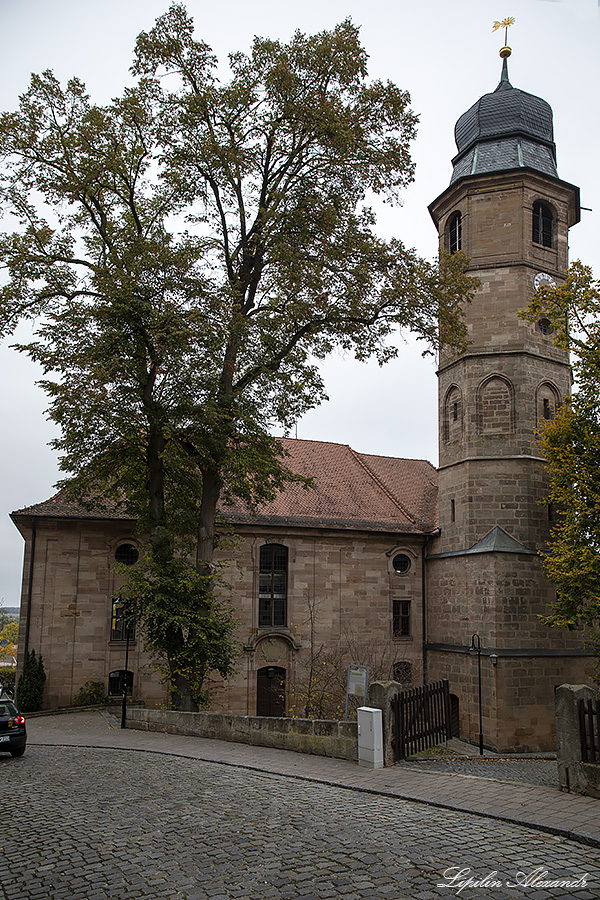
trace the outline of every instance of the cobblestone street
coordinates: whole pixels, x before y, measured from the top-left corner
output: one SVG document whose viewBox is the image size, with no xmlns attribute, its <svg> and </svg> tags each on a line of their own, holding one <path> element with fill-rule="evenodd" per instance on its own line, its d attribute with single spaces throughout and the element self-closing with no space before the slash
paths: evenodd
<svg viewBox="0 0 600 900">
<path fill-rule="evenodd" d="M 0 757 L 0 771 L 5 795 L 18 811 L 13 827 L 4 829 L 1 852 L 4 859 L 1 900 L 131 900 L 135 898 L 181 900 L 336 900 L 433 900 L 450 897 L 537 900 L 575 898 L 594 900 L 600 894 L 600 849 L 506 823 L 417 803 L 208 762 L 148 752 L 74 747 L 30 746 L 22 760 Z M 513 887 L 521 872 L 530 876 L 540 868 L 547 872 L 546 879 L 579 879 L 587 873 L 587 887 L 544 888 L 535 883 Z M 468 869 L 460 878 L 489 879 L 483 887 L 447 886 L 446 869 Z"/>
</svg>

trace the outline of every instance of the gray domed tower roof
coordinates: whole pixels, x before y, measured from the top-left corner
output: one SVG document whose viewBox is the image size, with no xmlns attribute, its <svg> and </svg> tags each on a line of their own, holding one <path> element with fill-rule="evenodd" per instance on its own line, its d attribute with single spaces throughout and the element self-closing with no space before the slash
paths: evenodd
<svg viewBox="0 0 600 900">
<path fill-rule="evenodd" d="M 495 91 L 484 95 L 458 119 L 455 128 L 455 137 L 458 153 L 453 160 L 453 172 L 451 184 L 462 178 L 497 171 L 525 168 L 537 170 L 548 176 L 558 178 L 553 130 L 553 119 L 551 106 L 542 99 L 513 87 L 508 78 L 507 58 L 504 58 L 501 79 Z"/>
</svg>

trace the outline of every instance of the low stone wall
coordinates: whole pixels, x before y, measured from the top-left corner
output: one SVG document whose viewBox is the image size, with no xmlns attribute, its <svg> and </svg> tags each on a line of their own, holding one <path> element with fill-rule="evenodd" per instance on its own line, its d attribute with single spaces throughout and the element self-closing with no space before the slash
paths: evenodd
<svg viewBox="0 0 600 900">
<path fill-rule="evenodd" d="M 206 712 L 186 712 L 138 708 L 127 710 L 127 727 L 142 730 L 157 731 L 229 741 L 282 749 L 351 760 L 357 760 L 357 723 L 326 720 L 239 716 Z"/>
<path fill-rule="evenodd" d="M 561 790 L 574 792 L 600 798 L 600 763 L 585 763 L 582 759 L 579 726 L 578 699 L 594 699 L 597 695 L 595 690 L 585 685 L 566 685 L 559 686 L 555 693 L 555 706 L 558 772 Z"/>
</svg>

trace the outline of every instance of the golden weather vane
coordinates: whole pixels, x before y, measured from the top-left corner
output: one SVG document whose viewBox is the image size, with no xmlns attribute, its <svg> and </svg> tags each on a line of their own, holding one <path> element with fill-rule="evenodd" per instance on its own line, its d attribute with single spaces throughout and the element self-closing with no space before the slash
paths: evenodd
<svg viewBox="0 0 600 900">
<path fill-rule="evenodd" d="M 508 27 L 512 26 L 516 21 L 514 17 L 507 17 L 500 21 L 495 21 L 493 24 L 493 31 L 495 32 L 501 28 L 505 28 L 505 33 L 504 46 L 501 48 L 500 53 L 501 58 L 505 58 L 511 55 L 511 48 L 507 44 L 507 37 Z"/>
</svg>

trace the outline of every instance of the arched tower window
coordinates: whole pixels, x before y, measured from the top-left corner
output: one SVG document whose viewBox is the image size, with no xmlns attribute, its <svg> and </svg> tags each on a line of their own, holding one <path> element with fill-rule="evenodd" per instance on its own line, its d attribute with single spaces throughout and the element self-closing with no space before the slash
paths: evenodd
<svg viewBox="0 0 600 900">
<path fill-rule="evenodd" d="M 550 420 L 555 417 L 557 410 L 560 405 L 560 399 L 559 394 L 555 386 L 548 382 L 544 382 L 538 386 L 536 393 L 536 417 L 537 421 L 544 420 Z"/>
<path fill-rule="evenodd" d="M 552 210 L 549 205 L 541 201 L 535 201 L 533 206 L 532 239 L 534 243 L 547 247 L 553 247 L 554 229 L 554 218 Z"/>
<path fill-rule="evenodd" d="M 452 254 L 462 249 L 462 217 L 460 212 L 455 212 L 451 218 L 449 224 L 449 252 Z"/>
<path fill-rule="evenodd" d="M 443 438 L 444 442 L 448 442 L 459 439 L 462 434 L 463 409 L 462 396 L 460 389 L 457 385 L 453 385 L 447 390 L 443 412 Z"/>
<path fill-rule="evenodd" d="M 288 551 L 285 546 L 277 544 L 267 544 L 260 547 L 259 572 L 259 627 L 285 627 L 287 616 L 287 585 Z"/>
<path fill-rule="evenodd" d="M 478 421 L 480 433 L 485 434 L 505 434 L 514 431 L 514 392 L 511 382 L 502 376 L 492 375 L 480 385 L 478 400 Z"/>
</svg>

